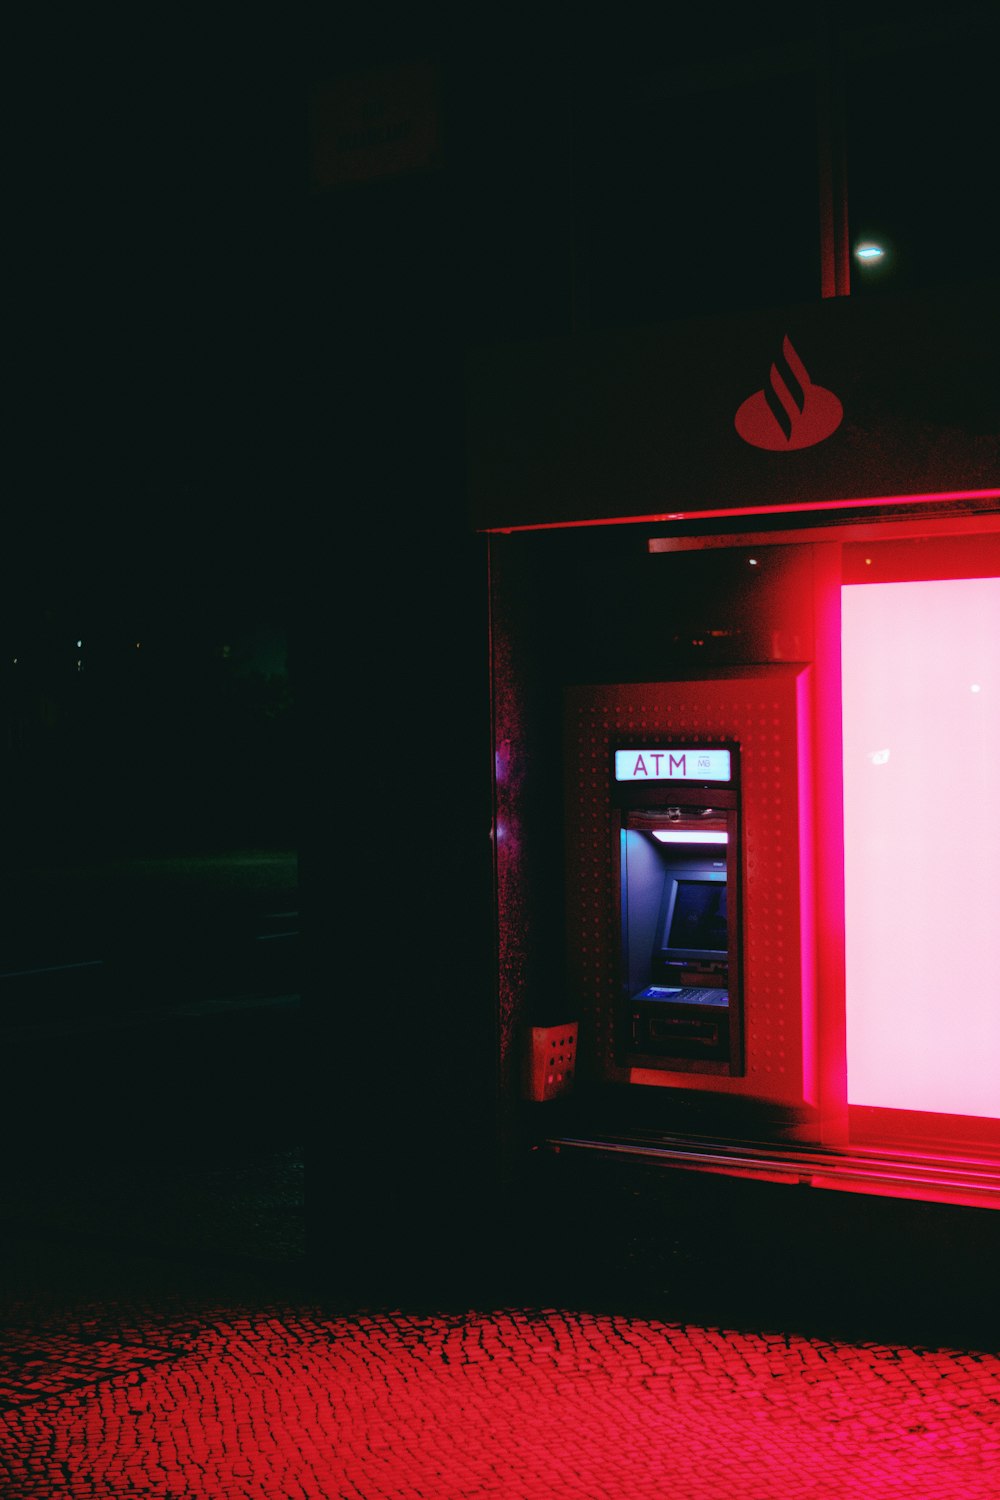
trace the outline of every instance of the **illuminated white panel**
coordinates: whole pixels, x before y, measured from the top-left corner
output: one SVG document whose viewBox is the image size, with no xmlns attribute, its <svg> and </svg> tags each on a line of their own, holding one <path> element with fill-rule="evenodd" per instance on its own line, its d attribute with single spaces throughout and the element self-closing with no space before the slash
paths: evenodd
<svg viewBox="0 0 1000 1500">
<path fill-rule="evenodd" d="M 843 697 L 848 1095 L 851 1104 L 986 1117 L 1000 1116 L 1000 578 L 850 585 L 843 589 Z"/>
<path fill-rule="evenodd" d="M 615 751 L 615 780 L 619 782 L 632 781 L 699 781 L 729 782 L 731 778 L 731 753 L 727 750 L 672 747 L 668 749 L 632 749 Z"/>
<path fill-rule="evenodd" d="M 697 830 L 688 831 L 669 829 L 653 829 L 653 837 L 663 843 L 688 844 L 725 844 L 729 841 L 727 831 Z"/>
</svg>

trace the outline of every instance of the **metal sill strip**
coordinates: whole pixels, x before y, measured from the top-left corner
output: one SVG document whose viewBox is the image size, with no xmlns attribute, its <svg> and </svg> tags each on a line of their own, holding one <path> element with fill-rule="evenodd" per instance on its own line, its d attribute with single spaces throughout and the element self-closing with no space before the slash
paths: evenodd
<svg viewBox="0 0 1000 1500">
<path fill-rule="evenodd" d="M 894 1148 L 833 1151 L 807 1147 L 778 1147 L 758 1143 L 738 1144 L 702 1138 L 579 1137 L 567 1135 L 547 1137 L 543 1146 L 553 1152 L 568 1150 L 594 1153 L 608 1157 L 625 1157 L 665 1166 L 782 1180 L 801 1185 L 829 1186 L 862 1191 L 884 1191 L 917 1197 L 933 1194 L 1000 1208 L 1000 1160 L 985 1156 L 940 1156 L 904 1153 Z"/>
</svg>

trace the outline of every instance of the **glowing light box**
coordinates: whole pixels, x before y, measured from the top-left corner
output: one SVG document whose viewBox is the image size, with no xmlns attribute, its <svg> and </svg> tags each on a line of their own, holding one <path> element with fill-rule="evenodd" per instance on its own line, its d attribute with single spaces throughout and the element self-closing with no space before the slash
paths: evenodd
<svg viewBox="0 0 1000 1500">
<path fill-rule="evenodd" d="M 729 782 L 731 778 L 731 755 L 729 750 L 673 747 L 665 749 L 630 749 L 615 751 L 615 780 L 619 782 L 632 781 L 666 781 Z"/>
<path fill-rule="evenodd" d="M 1000 1119 L 1000 665 L 1000 578 L 975 578 L 844 586 L 842 596 L 847 1055 L 850 1104 Z"/>
<path fill-rule="evenodd" d="M 707 844 L 724 845 L 728 843 L 728 834 L 725 830 L 663 829 L 652 829 L 652 837 L 662 843 L 691 844 Z"/>
</svg>

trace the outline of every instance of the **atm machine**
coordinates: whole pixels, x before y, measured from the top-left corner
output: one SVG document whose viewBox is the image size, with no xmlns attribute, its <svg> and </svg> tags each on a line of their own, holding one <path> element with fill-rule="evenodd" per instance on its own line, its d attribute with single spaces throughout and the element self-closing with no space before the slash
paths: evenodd
<svg viewBox="0 0 1000 1500">
<path fill-rule="evenodd" d="M 1000 1095 L 997 1090 L 997 994 L 989 962 L 1000 812 L 996 798 L 1000 544 L 1000 437 L 995 428 L 995 295 L 946 293 L 912 305 L 834 301 L 752 313 L 721 326 L 697 320 L 614 340 L 599 334 L 484 352 L 471 381 L 472 474 L 479 527 L 490 537 L 499 1080 L 505 1142 L 533 1132 L 553 1152 L 593 1150 L 702 1172 L 966 1206 L 1000 1207 Z M 519 1063 L 540 1030 L 564 1036 L 576 1027 L 572 1083 L 550 1096 L 518 1095 Z M 976 989 L 957 1028 L 934 990 L 940 933 L 961 939 L 963 974 Z M 774 417 L 774 396 L 794 430 L 793 394 L 774 357 L 789 342 L 802 359 L 799 434 L 746 429 L 747 404 Z"/>
<path fill-rule="evenodd" d="M 621 1059 L 626 1065 L 735 1076 L 743 1073 L 739 937 L 739 840 L 737 748 L 662 746 L 617 751 L 614 762 L 615 796 L 621 818 L 619 871 L 624 1024 L 620 1029 Z"/>
</svg>

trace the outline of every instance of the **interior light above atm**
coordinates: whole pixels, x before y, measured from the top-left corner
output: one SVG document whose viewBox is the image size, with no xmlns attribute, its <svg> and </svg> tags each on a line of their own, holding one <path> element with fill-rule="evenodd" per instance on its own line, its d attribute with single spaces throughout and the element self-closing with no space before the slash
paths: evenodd
<svg viewBox="0 0 1000 1500">
<path fill-rule="evenodd" d="M 653 829 L 653 836 L 659 841 L 665 843 L 696 844 L 726 844 L 728 840 L 728 833 L 724 830 L 692 830 L 670 829 Z"/>
<path fill-rule="evenodd" d="M 884 247 L 872 242 L 862 242 L 855 248 L 855 255 L 858 260 L 864 263 L 876 262 L 884 258 L 885 252 Z"/>
</svg>

